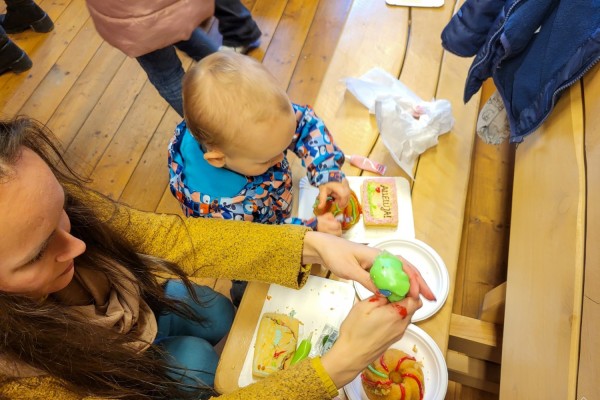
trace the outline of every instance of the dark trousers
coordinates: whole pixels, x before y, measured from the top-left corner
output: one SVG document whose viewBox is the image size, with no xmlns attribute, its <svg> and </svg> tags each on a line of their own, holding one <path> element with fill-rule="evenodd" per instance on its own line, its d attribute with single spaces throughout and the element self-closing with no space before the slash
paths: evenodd
<svg viewBox="0 0 600 400">
<path fill-rule="evenodd" d="M 249 10 L 242 4 L 240 0 L 215 0 L 215 17 L 219 23 L 219 31 L 223 38 L 223 45 L 233 47 L 248 45 L 259 39 L 262 33 L 253 19 Z"/>
<path fill-rule="evenodd" d="M 184 75 L 184 71 L 180 60 L 176 53 L 176 47 L 187 54 L 193 59 L 197 61 L 208 55 L 218 51 L 217 47 L 202 29 L 196 28 L 189 39 L 138 57 L 137 60 L 147 74 L 150 81 L 156 88 L 162 97 L 183 117 L 182 90 L 182 80 Z"/>
<path fill-rule="evenodd" d="M 175 46 L 197 61 L 219 49 L 208 36 L 205 32 L 198 27 L 189 39 L 138 57 L 138 61 L 147 74 L 150 81 L 156 88 L 162 97 L 183 117 L 182 92 L 182 80 L 184 73 L 181 62 L 175 51 Z M 249 44 L 260 38 L 261 32 L 249 12 L 239 0 L 215 0 L 215 16 L 219 21 L 219 30 L 223 37 L 223 44 L 229 46 L 239 46 Z"/>
</svg>

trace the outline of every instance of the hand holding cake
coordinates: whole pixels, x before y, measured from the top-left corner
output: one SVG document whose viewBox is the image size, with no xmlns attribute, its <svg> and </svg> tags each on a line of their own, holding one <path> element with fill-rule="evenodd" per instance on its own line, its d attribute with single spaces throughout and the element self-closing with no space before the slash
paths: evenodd
<svg viewBox="0 0 600 400">
<path fill-rule="evenodd" d="M 333 347 L 322 358 L 322 364 L 338 388 L 343 386 L 351 381 L 390 347 L 394 343 L 400 340 L 414 313 L 422 304 L 421 299 L 408 297 L 397 303 L 390 303 L 383 297 L 374 297 L 370 299 L 356 303 L 348 316 L 342 324 L 339 336 Z M 397 312 L 400 307 L 404 308 L 404 314 Z M 376 325 L 377 329 L 373 329 Z"/>
</svg>

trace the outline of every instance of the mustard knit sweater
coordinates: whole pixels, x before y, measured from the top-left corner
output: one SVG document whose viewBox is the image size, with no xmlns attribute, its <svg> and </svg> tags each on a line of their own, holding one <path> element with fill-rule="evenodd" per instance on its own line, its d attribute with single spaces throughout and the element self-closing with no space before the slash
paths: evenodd
<svg viewBox="0 0 600 400">
<path fill-rule="evenodd" d="M 100 197 L 92 196 L 91 201 L 98 212 L 117 231 L 124 235 L 135 247 L 138 252 L 163 258 L 178 264 L 191 276 L 262 281 L 299 289 L 304 284 L 310 272 L 310 267 L 301 263 L 303 240 L 307 228 L 290 225 L 267 225 L 211 219 L 192 218 L 184 219 L 174 215 L 160 215 L 139 211 L 123 206 L 116 206 Z M 291 400 L 309 399 L 313 400 L 331 399 L 339 393 L 323 368 L 320 359 L 316 358 L 302 362 L 287 370 L 232 393 L 220 396 L 220 400 L 284 399 Z M 13 399 L 38 399 L 71 400 L 79 397 L 64 389 L 53 377 L 44 376 L 32 378 L 22 378 L 0 386 L 0 394 Z"/>
</svg>

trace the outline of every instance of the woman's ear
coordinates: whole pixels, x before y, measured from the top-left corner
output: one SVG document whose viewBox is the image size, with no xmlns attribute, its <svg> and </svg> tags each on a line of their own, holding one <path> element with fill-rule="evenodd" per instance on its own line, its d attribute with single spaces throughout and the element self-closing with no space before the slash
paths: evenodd
<svg viewBox="0 0 600 400">
<path fill-rule="evenodd" d="M 225 165 L 225 154 L 219 150 L 218 149 L 214 149 L 212 150 L 207 150 L 204 154 L 204 159 L 212 166 L 218 168 L 223 168 Z"/>
</svg>

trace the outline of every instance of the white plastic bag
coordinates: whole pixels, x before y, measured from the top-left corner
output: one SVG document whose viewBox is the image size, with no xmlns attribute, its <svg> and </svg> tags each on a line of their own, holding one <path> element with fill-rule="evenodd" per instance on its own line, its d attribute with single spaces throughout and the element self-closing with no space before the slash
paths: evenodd
<svg viewBox="0 0 600 400">
<path fill-rule="evenodd" d="M 347 78 L 345 81 L 347 88 L 370 112 L 375 114 L 379 130 L 385 145 L 398 165 L 411 177 L 415 162 L 419 155 L 429 148 L 437 144 L 438 136 L 449 131 L 454 123 L 450 103 L 446 100 L 434 100 L 430 102 L 423 101 L 407 87 L 391 75 L 380 68 L 374 68 L 359 78 Z"/>
</svg>

